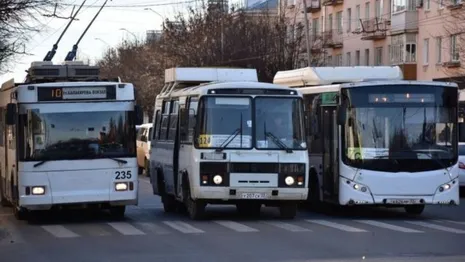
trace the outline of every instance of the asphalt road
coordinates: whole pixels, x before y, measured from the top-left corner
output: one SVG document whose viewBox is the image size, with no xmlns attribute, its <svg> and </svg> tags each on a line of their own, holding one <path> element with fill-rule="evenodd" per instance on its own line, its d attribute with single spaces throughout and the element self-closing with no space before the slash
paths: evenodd
<svg viewBox="0 0 465 262">
<path fill-rule="evenodd" d="M 10 209 L 0 208 L 0 262 L 47 262 L 51 261 L 120 262 L 164 261 L 221 262 L 225 261 L 258 262 L 296 262 L 313 261 L 318 262 L 351 261 L 395 262 L 412 261 L 432 262 L 443 261 L 452 262 L 465 261 L 465 203 L 458 207 L 428 207 L 422 217 L 409 217 L 401 210 L 368 209 L 342 209 L 317 212 L 303 209 L 295 220 L 287 221 L 280 220 L 275 209 L 265 208 L 260 219 L 248 219 L 239 217 L 233 206 L 207 206 L 209 217 L 206 221 L 192 221 L 180 214 L 164 214 L 159 197 L 151 195 L 149 184 L 146 178 L 141 178 L 139 206 L 129 208 L 123 221 L 111 221 L 105 213 L 68 212 L 44 217 L 36 225 L 14 220 Z"/>
</svg>

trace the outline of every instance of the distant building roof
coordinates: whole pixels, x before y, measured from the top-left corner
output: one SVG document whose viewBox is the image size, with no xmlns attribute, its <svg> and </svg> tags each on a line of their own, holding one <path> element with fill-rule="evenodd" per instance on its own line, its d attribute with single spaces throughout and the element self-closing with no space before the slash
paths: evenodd
<svg viewBox="0 0 465 262">
<path fill-rule="evenodd" d="M 274 9 L 278 7 L 279 0 L 262 0 L 260 1 L 259 1 L 250 6 L 247 6 L 246 9 L 247 10 L 267 9 Z"/>
</svg>

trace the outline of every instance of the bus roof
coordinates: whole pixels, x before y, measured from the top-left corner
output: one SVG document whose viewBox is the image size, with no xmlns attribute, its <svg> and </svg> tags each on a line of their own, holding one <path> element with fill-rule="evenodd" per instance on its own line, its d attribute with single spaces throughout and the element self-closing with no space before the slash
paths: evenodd
<svg viewBox="0 0 465 262">
<path fill-rule="evenodd" d="M 208 90 L 233 89 L 231 88 L 250 89 L 269 89 L 278 90 L 289 91 L 289 95 L 301 95 L 298 90 L 291 89 L 288 87 L 269 83 L 259 82 L 249 82 L 239 81 L 237 82 L 220 82 L 208 83 L 184 88 L 175 90 L 170 94 L 171 97 L 194 96 L 203 95 L 208 93 Z M 157 97 L 167 97 L 162 95 L 161 95 Z"/>
<path fill-rule="evenodd" d="M 198 84 L 207 82 L 246 81 L 258 82 L 258 78 L 257 74 L 256 69 L 243 69 L 221 68 L 200 68 L 187 67 L 183 68 L 170 68 L 165 70 L 165 83 L 170 83 L 175 82 L 182 83 L 196 83 Z"/>
<path fill-rule="evenodd" d="M 351 67 L 307 67 L 299 69 L 282 71 L 277 72 L 272 83 L 284 85 L 291 87 L 314 86 L 358 82 L 380 80 L 403 80 L 403 74 L 399 66 L 355 66 Z"/>
</svg>

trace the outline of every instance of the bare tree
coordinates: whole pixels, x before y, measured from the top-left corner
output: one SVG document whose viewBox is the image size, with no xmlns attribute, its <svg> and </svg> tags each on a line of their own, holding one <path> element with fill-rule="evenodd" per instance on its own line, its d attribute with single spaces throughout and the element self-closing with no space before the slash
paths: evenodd
<svg viewBox="0 0 465 262">
<path fill-rule="evenodd" d="M 271 82 L 277 70 L 286 70 L 295 68 L 298 64 L 302 42 L 302 27 L 289 21 L 288 17 L 282 12 L 271 12 L 267 10 L 252 13 L 244 10 L 237 10 L 233 8 L 228 12 L 214 6 L 204 4 L 198 9 L 189 8 L 187 16 L 180 13 L 175 17 L 175 22 L 165 21 L 165 27 L 160 38 L 155 42 L 144 44 L 123 42 L 117 48 L 108 50 L 99 63 L 103 77 L 120 76 L 124 80 L 135 84 L 137 91 L 137 97 L 139 102 L 147 112 L 152 113 L 154 100 L 163 85 L 164 77 L 164 70 L 171 67 L 214 67 L 255 68 L 258 72 L 260 81 Z M 293 32 L 293 39 L 288 38 L 289 32 Z"/>
<path fill-rule="evenodd" d="M 444 51 L 441 53 L 445 54 L 444 59 L 443 67 L 446 74 L 451 77 L 464 76 L 465 74 L 465 8 L 462 3 L 454 4 L 453 1 L 446 1 L 446 8 L 449 9 L 450 14 L 445 16 L 444 23 L 445 35 L 443 35 L 442 48 Z"/>
<path fill-rule="evenodd" d="M 7 64 L 15 55 L 26 54 L 25 44 L 27 43 L 31 32 L 35 32 L 41 29 L 27 23 L 26 20 L 32 18 L 35 22 L 39 21 L 35 18 L 49 7 L 55 4 L 52 0 L 0 0 L 0 72 L 4 72 Z"/>
</svg>

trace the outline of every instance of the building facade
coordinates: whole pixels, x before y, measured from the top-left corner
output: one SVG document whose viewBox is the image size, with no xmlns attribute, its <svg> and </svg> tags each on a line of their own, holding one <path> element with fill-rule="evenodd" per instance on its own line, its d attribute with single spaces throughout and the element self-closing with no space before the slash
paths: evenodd
<svg viewBox="0 0 465 262">
<path fill-rule="evenodd" d="M 309 32 L 312 54 L 324 53 L 321 64 L 328 66 L 356 66 L 399 65 L 403 70 L 405 79 L 414 80 L 425 80 L 442 79 L 463 74 L 464 62 L 460 63 L 459 32 L 465 32 L 465 18 L 458 15 L 452 16 L 450 12 L 465 13 L 460 0 L 306 0 L 307 9 L 305 10 L 302 0 L 287 0 L 287 9 L 293 9 L 287 13 L 298 17 L 297 21 L 305 24 L 305 15 L 300 13 L 306 12 L 309 24 Z M 455 33 L 447 25 L 456 25 L 461 23 L 464 27 L 456 26 Z M 302 48 L 305 56 L 306 48 Z"/>
</svg>

